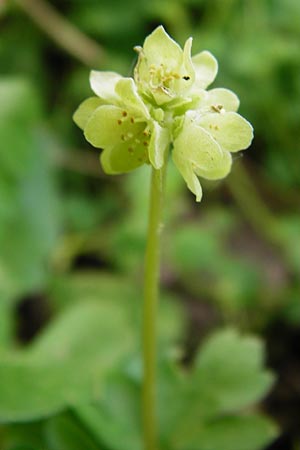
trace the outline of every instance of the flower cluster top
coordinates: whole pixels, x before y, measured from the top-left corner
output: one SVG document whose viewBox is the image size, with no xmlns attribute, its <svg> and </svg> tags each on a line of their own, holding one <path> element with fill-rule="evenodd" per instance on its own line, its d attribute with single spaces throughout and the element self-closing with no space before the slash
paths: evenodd
<svg viewBox="0 0 300 450">
<path fill-rule="evenodd" d="M 238 97 L 229 90 L 221 88 L 206 90 L 216 77 L 218 66 L 216 59 L 210 52 L 204 51 L 191 57 L 192 38 L 187 40 L 183 49 L 167 35 L 163 27 L 159 26 L 146 38 L 143 47 L 136 47 L 138 58 L 133 78 L 124 77 L 114 72 L 91 71 L 90 84 L 96 96 L 89 98 L 82 103 L 74 114 L 74 120 L 79 127 L 83 129 L 86 139 L 94 146 L 102 149 L 101 162 L 104 171 L 109 174 L 116 174 L 128 172 L 146 163 L 150 164 L 156 169 L 160 169 L 166 162 L 171 144 L 173 161 L 185 180 L 189 189 L 196 195 L 196 200 L 201 201 L 202 191 L 198 176 L 211 180 L 223 179 L 230 171 L 232 162 L 231 153 L 246 149 L 250 144 L 253 137 L 252 125 L 236 112 L 239 106 Z"/>
</svg>

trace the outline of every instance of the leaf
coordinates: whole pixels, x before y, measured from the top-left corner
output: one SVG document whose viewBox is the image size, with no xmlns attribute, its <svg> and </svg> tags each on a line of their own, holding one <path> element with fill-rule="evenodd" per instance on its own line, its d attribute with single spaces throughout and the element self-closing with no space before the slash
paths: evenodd
<svg viewBox="0 0 300 450">
<path fill-rule="evenodd" d="M 46 136 L 39 129 L 39 123 L 42 115 L 39 106 L 39 95 L 30 83 L 23 79 L 18 78 L 12 79 L 0 78 L 0 94 L 1 98 L 0 113 L 0 180 L 0 240 L 1 244 L 0 263 L 1 294 L 10 298 L 40 287 L 44 281 L 46 272 L 46 263 L 56 239 L 58 226 L 57 205 L 57 199 L 52 170 L 47 153 L 48 146 Z"/>
<path fill-rule="evenodd" d="M 257 338 L 240 336 L 238 332 L 232 329 L 215 332 L 203 346 L 197 355 L 194 367 L 190 373 L 177 373 L 176 378 L 169 370 L 169 376 L 164 379 L 164 391 L 169 392 L 161 406 L 161 414 L 168 418 L 166 425 L 168 431 L 162 430 L 162 438 L 168 443 L 168 447 L 177 450 L 217 450 L 221 449 L 238 450 L 257 450 L 277 434 L 274 425 L 264 417 L 255 415 L 244 415 L 244 411 L 261 400 L 272 384 L 273 376 L 263 368 L 263 348 L 261 343 Z M 249 441 L 245 440 L 244 448 L 239 442 L 244 442 L 245 436 L 249 436 Z M 168 410 L 173 411 L 173 417 Z"/>
<path fill-rule="evenodd" d="M 45 437 L 50 450 L 101 450 L 101 448 L 82 426 L 77 423 L 75 419 L 67 415 L 61 415 L 48 420 L 45 426 Z"/>
<path fill-rule="evenodd" d="M 102 441 L 110 450 L 138 450 L 142 449 L 141 424 L 140 397 L 140 385 L 121 374 L 113 374 L 107 381 L 101 401 L 93 405 L 81 405 L 75 409 L 76 413 L 98 440 Z"/>
<path fill-rule="evenodd" d="M 240 336 L 234 329 L 227 329 L 214 334 L 206 343 L 197 356 L 192 381 L 195 392 L 195 399 L 198 397 L 204 411 L 207 410 L 214 414 L 219 414 L 233 411 L 248 407 L 254 404 L 262 398 L 268 391 L 272 385 L 274 378 L 272 374 L 263 368 L 263 359 L 264 355 L 262 343 L 256 337 Z"/>
<path fill-rule="evenodd" d="M 34 420 L 42 418 L 58 412 L 70 405 L 74 405 L 97 398 L 101 391 L 101 384 L 105 375 L 119 360 L 123 358 L 132 347 L 133 343 L 133 336 L 126 312 L 119 303 L 106 301 L 96 303 L 88 301 L 82 304 L 77 304 L 71 309 L 66 311 L 52 323 L 27 352 L 7 356 L 2 358 L 0 365 L 0 422 L 12 422 Z"/>
<path fill-rule="evenodd" d="M 5 433 L 3 437 L 5 439 L 0 439 L 1 446 L 1 450 L 39 450 L 44 448 L 44 440 L 42 434 L 42 428 L 40 423 L 34 422 L 36 423 L 18 424 L 9 425 L 5 427 Z"/>
<path fill-rule="evenodd" d="M 182 447 L 175 445 L 175 449 L 180 448 L 187 450 L 197 450 L 201 447 L 201 450 L 261 450 L 273 439 L 277 436 L 278 432 L 273 423 L 261 415 L 257 414 L 237 417 L 231 416 L 222 418 L 212 422 L 202 427 L 200 423 L 198 430 L 189 443 L 185 443 Z"/>
</svg>

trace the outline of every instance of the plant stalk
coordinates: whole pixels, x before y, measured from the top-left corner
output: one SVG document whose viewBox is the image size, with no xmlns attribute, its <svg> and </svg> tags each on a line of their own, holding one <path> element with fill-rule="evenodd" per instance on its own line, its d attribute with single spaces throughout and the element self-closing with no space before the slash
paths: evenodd
<svg viewBox="0 0 300 450">
<path fill-rule="evenodd" d="M 166 163 L 163 168 L 159 170 L 152 168 L 149 217 L 145 261 L 144 296 L 144 302 L 142 322 L 143 360 L 143 377 L 142 408 L 144 439 L 144 446 L 145 450 L 158 450 L 157 435 L 156 382 L 156 351 L 157 329 L 157 311 L 159 295 L 160 261 L 160 238 L 162 227 L 162 219 L 164 192 Z"/>
</svg>

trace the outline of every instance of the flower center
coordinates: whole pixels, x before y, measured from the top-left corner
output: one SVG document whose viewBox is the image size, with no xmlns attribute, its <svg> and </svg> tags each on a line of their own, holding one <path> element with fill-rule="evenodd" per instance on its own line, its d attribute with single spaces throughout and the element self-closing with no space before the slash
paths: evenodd
<svg viewBox="0 0 300 450">
<path fill-rule="evenodd" d="M 159 66 L 153 65 L 150 66 L 149 71 L 150 82 L 149 82 L 151 89 L 164 91 L 163 92 L 171 97 L 173 96 L 172 91 L 174 87 L 175 82 L 181 78 L 179 74 L 173 71 L 166 68 L 164 64 L 160 64 Z"/>
</svg>

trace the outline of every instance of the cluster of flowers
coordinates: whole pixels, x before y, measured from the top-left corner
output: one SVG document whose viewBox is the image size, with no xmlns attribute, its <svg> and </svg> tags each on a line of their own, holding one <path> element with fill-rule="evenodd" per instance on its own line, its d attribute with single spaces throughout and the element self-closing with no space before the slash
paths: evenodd
<svg viewBox="0 0 300 450">
<path fill-rule="evenodd" d="M 196 195 L 196 200 L 201 201 L 202 191 L 198 176 L 211 180 L 223 179 L 230 171 L 232 162 L 231 153 L 247 148 L 250 144 L 253 137 L 253 126 L 236 112 L 239 106 L 239 98 L 229 90 L 221 88 L 205 90 L 215 79 L 218 69 L 217 61 L 210 52 L 204 51 L 191 57 L 192 38 L 187 40 L 183 49 L 168 36 L 161 25 L 146 38 L 143 47 L 136 47 L 138 58 L 133 78 L 125 77 L 113 72 L 92 71 L 90 77 L 91 87 L 96 96 L 89 98 L 82 103 L 74 114 L 74 120 L 79 127 L 83 129 L 86 139 L 94 146 L 102 149 L 101 162 L 104 171 L 109 174 L 116 174 L 128 172 L 146 163 L 150 164 L 156 169 L 161 169 L 167 160 L 171 146 L 173 161 L 185 180 L 189 189 Z"/>
</svg>

